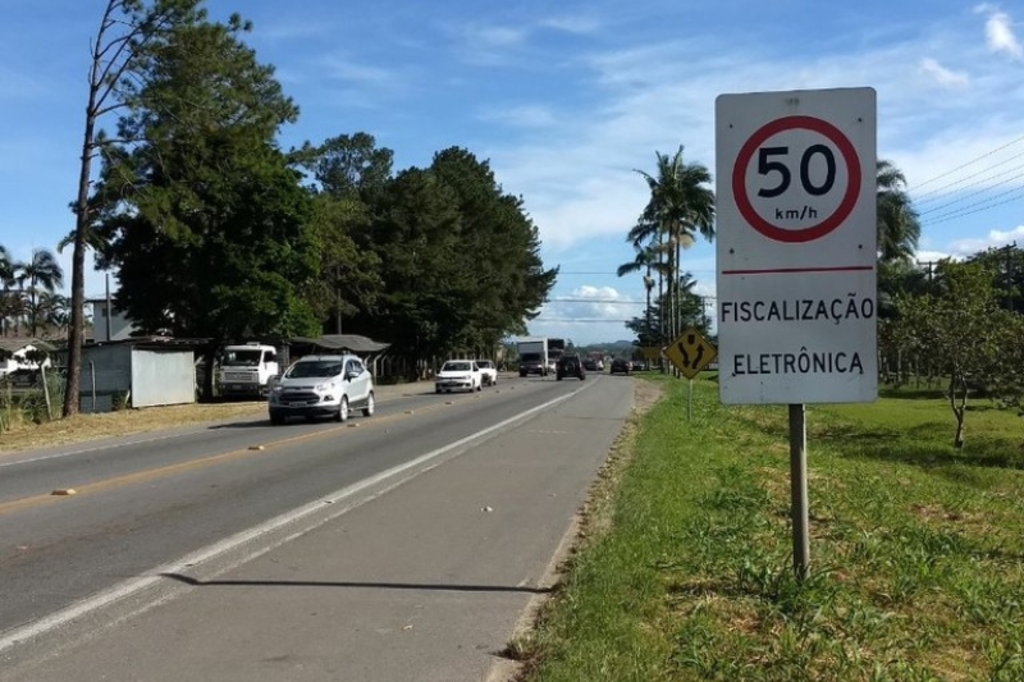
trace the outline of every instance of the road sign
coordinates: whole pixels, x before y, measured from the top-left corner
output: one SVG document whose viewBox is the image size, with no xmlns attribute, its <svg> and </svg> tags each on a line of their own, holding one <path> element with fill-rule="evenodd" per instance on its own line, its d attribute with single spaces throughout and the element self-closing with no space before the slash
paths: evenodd
<svg viewBox="0 0 1024 682">
<path fill-rule="evenodd" d="M 645 346 L 640 349 L 642 357 L 649 361 L 655 361 L 661 358 L 661 348 L 657 346 Z"/>
<path fill-rule="evenodd" d="M 876 303 L 876 95 L 872 88 L 837 89 L 721 95 L 716 102 L 716 214 L 718 325 L 720 361 L 720 396 L 724 403 L 790 403 L 870 402 L 877 397 Z"/>
<path fill-rule="evenodd" d="M 681 373 L 689 379 L 693 379 L 699 372 L 707 367 L 717 356 L 717 350 L 700 332 L 697 328 L 691 327 L 685 331 L 675 340 L 664 349 L 665 356 L 679 369 Z"/>
</svg>

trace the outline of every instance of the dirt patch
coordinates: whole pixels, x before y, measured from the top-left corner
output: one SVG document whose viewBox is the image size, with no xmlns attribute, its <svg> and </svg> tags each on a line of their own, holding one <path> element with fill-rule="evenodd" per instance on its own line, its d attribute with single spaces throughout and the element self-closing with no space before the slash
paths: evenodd
<svg viewBox="0 0 1024 682">
<path fill-rule="evenodd" d="M 226 420 L 258 417 L 266 415 L 266 402 L 253 402 L 182 405 L 136 409 L 98 414 L 81 414 L 69 419 L 40 424 L 27 423 L 14 425 L 11 430 L 0 433 L 0 453 L 4 453 L 28 449 L 63 445 L 109 437 L 115 437 L 196 424 Z"/>
<path fill-rule="evenodd" d="M 661 397 L 663 393 L 663 385 L 650 381 L 640 381 L 636 383 L 634 394 L 634 411 L 641 415 L 647 412 Z"/>
</svg>

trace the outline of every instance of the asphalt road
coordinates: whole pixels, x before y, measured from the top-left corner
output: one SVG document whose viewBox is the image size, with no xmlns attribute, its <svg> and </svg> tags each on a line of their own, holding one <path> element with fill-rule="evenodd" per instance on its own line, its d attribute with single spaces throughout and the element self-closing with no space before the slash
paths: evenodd
<svg viewBox="0 0 1024 682">
<path fill-rule="evenodd" d="M 631 379 L 591 375 L 586 382 L 512 379 L 475 395 L 413 394 L 379 401 L 377 415 L 341 424 L 330 422 L 271 427 L 263 420 L 250 420 L 55 450 L 0 455 L 0 680 L 465 680 L 486 678 L 527 602 L 545 589 L 551 562 L 594 475 L 632 405 Z M 59 497 L 51 492 L 70 488 L 77 494 Z"/>
</svg>

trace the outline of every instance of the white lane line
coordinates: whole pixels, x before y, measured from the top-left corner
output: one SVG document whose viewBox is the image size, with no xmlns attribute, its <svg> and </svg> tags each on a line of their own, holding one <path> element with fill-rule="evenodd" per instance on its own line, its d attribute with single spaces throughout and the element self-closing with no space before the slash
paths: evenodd
<svg viewBox="0 0 1024 682">
<path fill-rule="evenodd" d="M 26 625 L 14 628 L 0 635 L 0 653 L 14 646 L 64 626 L 75 620 L 153 586 L 166 579 L 163 574 L 184 572 L 237 549 L 245 544 L 323 511 L 325 505 L 333 505 L 409 470 L 423 465 L 485 436 L 545 410 L 582 392 L 594 384 L 589 384 L 527 410 L 405 463 L 365 479 L 296 509 L 208 546 L 168 564 L 153 569 L 149 574 L 128 580 Z M 351 510 L 354 505 L 343 505 L 340 509 L 310 527 L 290 534 L 286 540 L 293 539 Z M 244 564 L 267 552 L 268 548 L 258 548 L 231 564 L 236 567 Z"/>
</svg>

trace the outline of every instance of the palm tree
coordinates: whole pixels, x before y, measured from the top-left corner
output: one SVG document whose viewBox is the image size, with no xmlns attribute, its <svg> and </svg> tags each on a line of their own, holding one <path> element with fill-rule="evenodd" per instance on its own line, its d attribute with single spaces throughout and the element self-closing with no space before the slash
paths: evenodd
<svg viewBox="0 0 1024 682">
<path fill-rule="evenodd" d="M 6 247 L 0 244 L 0 286 L 3 290 L 0 294 L 0 335 L 7 336 L 10 326 L 13 306 L 11 299 L 11 288 L 14 284 L 16 271 L 16 264 Z"/>
<path fill-rule="evenodd" d="M 641 270 L 645 270 L 643 281 L 646 293 L 646 343 L 649 344 L 653 342 L 651 319 L 651 298 L 652 290 L 655 284 L 655 280 L 652 276 L 652 271 L 657 273 L 660 281 L 666 273 L 661 260 L 661 254 L 655 246 L 633 243 L 636 251 L 634 260 L 620 265 L 617 270 L 617 275 L 621 277 Z"/>
<path fill-rule="evenodd" d="M 68 298 L 60 294 L 42 291 L 39 295 L 35 306 L 29 311 L 30 319 L 47 328 L 52 332 L 62 333 L 66 331 L 70 321 L 70 302 Z"/>
<path fill-rule="evenodd" d="M 681 251 L 694 243 L 698 235 L 710 241 L 714 238 L 715 199 L 711 184 L 711 175 L 707 167 L 699 163 L 684 163 L 682 146 L 671 156 L 656 151 L 656 172 L 652 175 L 640 170 L 636 170 L 646 181 L 650 191 L 650 199 L 643 211 L 637 226 L 630 233 L 630 239 L 644 239 L 657 234 L 658 248 L 666 254 L 669 286 L 668 293 L 670 312 L 668 331 L 673 336 L 680 332 L 678 315 L 680 298 L 679 281 Z"/>
<path fill-rule="evenodd" d="M 23 286 L 25 282 L 29 282 L 28 295 L 29 324 L 33 337 L 37 332 L 37 319 L 38 301 L 40 293 L 52 294 L 58 288 L 63 287 L 64 281 L 62 268 L 51 251 L 44 249 L 35 249 L 31 261 L 20 266 L 18 277 L 18 284 Z"/>
<path fill-rule="evenodd" d="M 921 232 L 921 227 L 917 212 L 913 209 L 910 197 L 906 191 L 906 180 L 904 175 L 891 161 L 879 160 L 876 166 L 878 251 L 880 262 L 910 261 L 916 251 Z"/>
</svg>

